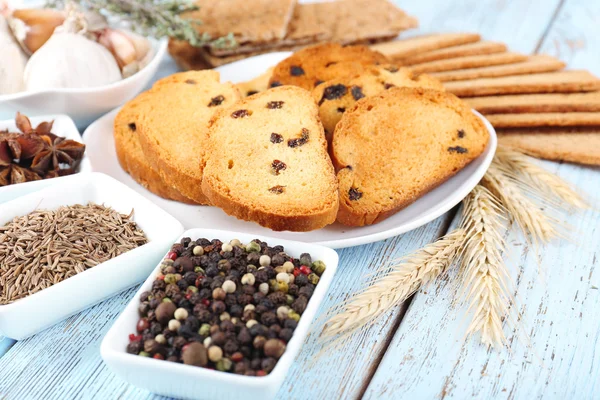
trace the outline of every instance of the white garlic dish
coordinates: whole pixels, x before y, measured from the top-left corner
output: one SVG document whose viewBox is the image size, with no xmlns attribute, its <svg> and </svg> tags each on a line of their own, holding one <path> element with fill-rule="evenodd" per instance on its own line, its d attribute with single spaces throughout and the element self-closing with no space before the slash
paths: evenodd
<svg viewBox="0 0 600 400">
<path fill-rule="evenodd" d="M 0 15 L 0 49 L 3 55 L 0 59 L 0 95 L 12 93 L 70 88 L 74 89 L 98 87 L 111 84 L 135 74 L 148 64 L 155 53 L 148 39 L 125 30 L 111 28 L 102 16 L 83 11 L 71 3 L 62 11 L 44 9 L 25 9 L 15 10 L 6 16 Z"/>
</svg>

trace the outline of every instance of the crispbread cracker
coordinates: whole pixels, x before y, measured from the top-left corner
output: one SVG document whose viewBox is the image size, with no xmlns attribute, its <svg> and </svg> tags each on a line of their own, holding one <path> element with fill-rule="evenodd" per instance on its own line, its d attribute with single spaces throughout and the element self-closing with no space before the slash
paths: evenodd
<svg viewBox="0 0 600 400">
<path fill-rule="evenodd" d="M 530 94 L 497 96 L 472 97 L 463 99 L 471 106 L 483 114 L 524 113 L 544 113 L 567 112 L 600 112 L 600 92 L 586 92 L 588 93 L 546 94 Z"/>
<path fill-rule="evenodd" d="M 148 92 L 144 92 L 125 104 L 115 118 L 113 131 L 115 144 L 115 148 L 118 160 L 122 168 L 137 182 L 151 192 L 161 197 L 168 199 L 191 204 L 195 203 L 180 193 L 170 185 L 166 184 L 157 172 L 151 166 L 146 159 L 138 139 L 137 124 L 140 114 L 146 113 L 145 106 L 152 97 Z"/>
<path fill-rule="evenodd" d="M 393 87 L 422 87 L 444 91 L 443 85 L 438 81 L 425 74 L 416 75 L 409 68 L 400 68 L 394 65 L 368 66 L 359 76 L 333 79 L 317 86 L 312 92 L 313 98 L 319 106 L 319 115 L 325 129 L 326 135 L 329 141 L 334 132 L 336 125 L 342 117 L 344 112 L 352 107 L 360 99 L 374 95 Z"/>
<path fill-rule="evenodd" d="M 394 60 L 398 60 L 419 54 L 425 52 L 463 44 L 476 42 L 480 40 L 479 34 L 463 33 L 449 33 L 447 34 L 433 34 L 413 37 L 411 38 L 378 44 L 370 46 L 373 50 L 378 51 Z"/>
<path fill-rule="evenodd" d="M 199 10 L 185 13 L 184 17 L 202 20 L 202 24 L 197 26 L 197 30 L 202 33 L 207 33 L 213 38 L 221 37 L 232 33 L 238 44 L 243 45 L 250 42 L 257 43 L 283 39 L 287 32 L 287 28 L 297 0 L 196 0 L 195 4 L 199 6 Z"/>
<path fill-rule="evenodd" d="M 377 223 L 394 214 L 451 177 L 483 152 L 489 139 L 489 133 L 483 124 L 461 100 L 449 93 L 428 89 L 403 87 L 391 89 L 359 101 L 350 109 L 346 111 L 336 127 L 332 143 L 332 159 L 338 173 L 340 200 L 339 222 L 351 226 L 361 226 Z"/>
<path fill-rule="evenodd" d="M 327 152 L 327 145 L 318 116 L 318 109 L 308 92 L 298 87 L 284 86 L 261 92 L 218 112 L 211 121 L 209 137 L 209 156 L 205 167 L 202 187 L 208 199 L 227 213 L 241 219 L 256 222 L 273 230 L 308 231 L 321 228 L 335 221 L 338 208 L 337 182 L 332 164 Z"/>
<path fill-rule="evenodd" d="M 533 113 L 511 114 L 493 114 L 485 116 L 495 128 L 510 128 L 533 127 L 554 127 L 577 126 L 600 126 L 600 112 L 567 112 L 565 113 Z"/>
<path fill-rule="evenodd" d="M 229 49 L 223 49 L 211 48 L 210 53 L 215 56 L 223 56 L 237 54 L 252 53 L 279 50 L 286 47 L 305 45 L 327 40 L 331 39 L 332 34 L 328 27 L 320 25 L 317 20 L 315 13 L 316 9 L 312 4 L 298 4 L 295 8 L 289 24 L 286 36 L 282 39 L 264 43 L 249 43 L 245 45 Z"/>
<path fill-rule="evenodd" d="M 469 97 L 490 95 L 513 94 L 542 93 L 566 93 L 592 91 L 596 91 L 600 90 L 600 80 L 589 72 L 584 70 L 570 70 L 557 72 L 494 78 L 484 78 L 464 81 L 446 82 L 445 86 L 447 90 L 461 97 Z"/>
<path fill-rule="evenodd" d="M 561 70 L 565 67 L 565 63 L 551 56 L 543 55 L 534 55 L 521 62 L 483 67 L 460 70 L 437 72 L 431 73 L 431 75 L 444 82 L 496 77 L 520 75 L 549 72 Z"/>
<path fill-rule="evenodd" d="M 238 83 L 235 85 L 239 90 L 242 97 L 246 97 L 266 90 L 268 89 L 269 81 L 273 71 L 274 67 L 272 67 L 265 71 L 264 73 L 253 79 L 248 81 Z"/>
<path fill-rule="evenodd" d="M 172 75 L 155 83 L 150 92 L 154 100 L 148 104 L 149 108 L 139 116 L 137 129 L 141 146 L 148 162 L 160 175 L 162 179 L 170 184 L 185 196 L 201 204 L 207 204 L 208 200 L 202 192 L 201 187 L 208 135 L 208 122 L 216 111 L 240 100 L 239 91 L 230 83 L 220 83 L 218 71 L 191 71 Z"/>
<path fill-rule="evenodd" d="M 402 31 L 419 26 L 417 20 L 407 15 L 388 0 L 339 0 L 337 1 L 306 4 L 315 9 L 314 13 L 320 26 L 329 27 L 332 36 L 330 40 L 343 44 L 364 43 L 381 39 L 395 37 Z"/>
<path fill-rule="evenodd" d="M 600 165 L 600 127 L 585 127 L 583 128 L 559 128 L 539 129 L 499 130 L 498 135 L 499 143 L 508 146 L 516 148 L 535 157 L 550 160 L 592 165 Z"/>
<path fill-rule="evenodd" d="M 450 59 L 434 61 L 426 63 L 411 65 L 411 68 L 418 73 L 428 73 L 459 70 L 497 65 L 511 64 L 521 62 L 526 60 L 528 56 L 518 53 L 507 52 L 503 53 L 500 53 L 488 55 L 479 55 L 463 57 L 459 57 Z"/>
<path fill-rule="evenodd" d="M 342 46 L 337 43 L 326 43 L 303 49 L 293 54 L 276 65 L 269 83 L 271 87 L 283 85 L 292 85 L 301 87 L 307 90 L 311 90 L 317 85 L 325 81 L 340 77 L 357 75 L 363 70 L 365 66 L 387 62 L 386 57 L 381 54 L 361 45 L 355 46 Z"/>
<path fill-rule="evenodd" d="M 406 66 L 416 64 L 453 58 L 460 57 L 501 53 L 507 51 L 507 46 L 501 42 L 484 41 L 476 42 L 444 48 L 438 50 L 426 51 L 423 53 L 400 59 L 401 63 Z"/>
<path fill-rule="evenodd" d="M 203 56 L 203 49 L 191 46 L 187 41 L 177 40 L 170 38 L 168 45 L 168 49 L 169 53 L 175 61 L 178 66 L 183 70 L 198 70 L 209 69 L 214 66 L 207 62 Z"/>
</svg>

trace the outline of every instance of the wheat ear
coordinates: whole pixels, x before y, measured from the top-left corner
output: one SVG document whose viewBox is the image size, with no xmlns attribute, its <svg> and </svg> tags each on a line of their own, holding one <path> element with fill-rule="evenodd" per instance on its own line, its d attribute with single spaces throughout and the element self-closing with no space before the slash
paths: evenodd
<svg viewBox="0 0 600 400">
<path fill-rule="evenodd" d="M 401 303 L 422 286 L 430 282 L 446 270 L 452 263 L 465 238 L 465 232 L 458 228 L 437 241 L 397 261 L 384 276 L 375 279 L 347 303 L 341 306 L 339 312 L 325 323 L 322 336 L 326 339 L 343 333 L 347 333 L 367 324 L 372 324 L 376 319 L 395 306 Z"/>
<path fill-rule="evenodd" d="M 508 285 L 510 278 L 503 261 L 502 255 L 505 250 L 505 243 L 502 237 L 502 233 L 504 226 L 503 210 L 498 201 L 491 192 L 478 184 L 465 200 L 463 204 L 463 215 L 460 226 L 464 229 L 467 238 L 465 242 L 460 267 L 460 273 L 462 285 L 461 295 L 468 304 L 468 312 L 475 312 L 467 331 L 467 335 L 481 333 L 481 342 L 491 347 L 505 345 L 506 340 L 502 327 L 503 318 L 508 315 L 511 298 Z"/>
<path fill-rule="evenodd" d="M 503 172 L 502 168 L 493 162 L 482 181 L 485 187 L 489 189 L 501 202 L 512 218 L 519 226 L 527 239 L 532 241 L 534 246 L 537 247 L 538 243 L 547 243 L 553 239 L 562 236 L 558 229 L 560 222 L 543 211 L 522 189 L 519 183 L 512 179 Z"/>
<path fill-rule="evenodd" d="M 511 148 L 504 146 L 499 146 L 496 155 L 496 161 L 505 167 L 505 172 L 512 178 L 528 186 L 531 191 L 536 192 L 542 197 L 551 197 L 568 204 L 571 207 L 583 209 L 590 207 L 582 196 L 572 189 L 570 185 L 557 176 L 542 168 L 532 162 L 530 157 Z"/>
</svg>

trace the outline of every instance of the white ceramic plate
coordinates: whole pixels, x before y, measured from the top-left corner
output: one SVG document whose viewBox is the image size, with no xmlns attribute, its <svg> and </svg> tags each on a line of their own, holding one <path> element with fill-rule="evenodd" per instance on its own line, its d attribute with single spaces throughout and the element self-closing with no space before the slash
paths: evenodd
<svg viewBox="0 0 600 400">
<path fill-rule="evenodd" d="M 456 175 L 409 206 L 391 217 L 377 224 L 365 227 L 353 228 L 336 223 L 319 230 L 305 233 L 289 232 L 273 232 L 254 223 L 242 221 L 227 215 L 218 208 L 187 205 L 163 199 L 151 193 L 135 182 L 119 165 L 114 147 L 113 134 L 113 121 L 118 111 L 115 110 L 92 124 L 84 133 L 84 140 L 88 147 L 88 154 L 96 170 L 112 176 L 150 199 L 182 222 L 187 229 L 197 227 L 207 227 L 263 235 L 274 235 L 282 239 L 316 243 L 335 248 L 354 246 L 378 241 L 410 231 L 429 222 L 443 214 L 459 203 L 476 185 L 484 175 L 494 156 L 497 140 L 493 127 L 480 115 L 490 133 L 490 141 L 484 153 Z M 222 79 L 237 82 L 253 78 L 288 55 L 290 53 L 272 53 L 251 58 L 230 64 L 219 69 Z"/>
<path fill-rule="evenodd" d="M 166 52 L 168 41 L 149 39 L 155 52 L 153 59 L 140 71 L 130 77 L 111 84 L 97 87 L 74 89 L 58 89 L 29 92 L 23 92 L 6 95 L 0 95 L 0 119 L 13 118 L 17 111 L 29 116 L 52 114 L 67 114 L 71 116 L 78 127 L 83 129 L 96 119 L 107 112 L 123 104 L 134 97 L 144 89 L 156 73 Z"/>
<path fill-rule="evenodd" d="M 56 180 L 53 185 L 0 205 L 0 227 L 16 217 L 25 215 L 37 209 L 55 209 L 63 205 L 85 204 L 92 202 L 109 206 L 122 213 L 128 214 L 134 209 L 133 220 L 138 224 L 148 237 L 148 243 L 36 293 L 7 305 L 0 305 L 0 334 L 14 339 L 21 340 L 42 330 L 81 310 L 101 301 L 116 293 L 143 281 L 183 230 L 182 224 L 147 199 L 133 191 L 121 183 L 103 174 L 92 173 L 75 175 L 64 180 Z"/>
<path fill-rule="evenodd" d="M 314 260 L 322 260 L 327 266 L 316 288 L 283 355 L 272 372 L 264 377 L 255 377 L 243 376 L 128 354 L 125 350 L 128 343 L 128 334 L 134 333 L 139 316 L 138 310 L 140 293 L 150 289 L 161 265 L 157 266 L 107 333 L 101 345 L 101 355 L 105 362 L 124 380 L 136 386 L 165 396 L 189 399 L 203 399 L 234 400 L 242 397 L 247 400 L 266 400 L 274 398 L 291 365 L 307 335 L 311 322 L 324 298 L 338 265 L 338 256 L 335 251 L 325 247 L 297 242 L 290 242 L 275 238 L 256 235 L 249 233 L 238 233 L 207 229 L 194 229 L 185 232 L 181 237 L 216 239 L 226 242 L 238 238 L 243 244 L 258 238 L 271 246 L 282 245 L 288 254 L 298 258 L 302 252 L 309 252 Z"/>
<path fill-rule="evenodd" d="M 44 115 L 46 116 L 32 117 L 29 119 L 34 127 L 40 123 L 46 121 L 54 121 L 52 132 L 53 134 L 83 143 L 82 138 L 72 119 L 65 115 Z M 61 180 L 68 177 L 57 177 L 59 178 L 48 179 L 0 187 L 0 204 L 18 197 L 54 184 L 57 180 Z M 92 171 L 92 167 L 86 151 L 78 169 L 76 173 L 88 173 Z M 0 131 L 8 129 L 11 132 L 18 132 L 13 114 L 12 119 L 0 121 Z"/>
</svg>

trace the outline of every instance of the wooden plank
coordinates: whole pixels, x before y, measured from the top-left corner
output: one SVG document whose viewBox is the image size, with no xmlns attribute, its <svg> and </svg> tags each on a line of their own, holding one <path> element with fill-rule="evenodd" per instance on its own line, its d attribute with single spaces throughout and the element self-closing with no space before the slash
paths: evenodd
<svg viewBox="0 0 600 400">
<path fill-rule="evenodd" d="M 539 49 L 539 53 L 545 53 L 556 56 L 567 63 L 569 69 L 587 69 L 600 78 L 600 40 L 598 36 L 600 20 L 600 2 L 593 0 L 567 0 L 549 32 Z"/>
<path fill-rule="evenodd" d="M 468 322 L 464 307 L 452 305 L 456 295 L 454 274 L 447 280 L 441 281 L 417 294 L 365 394 L 365 399 L 392 399 L 400 393 L 406 398 L 455 398 L 532 399 L 536 398 L 587 399 L 597 398 L 600 371 L 600 338 L 597 319 L 600 308 L 600 278 L 597 268 L 600 264 L 600 229 L 600 200 L 594 200 L 594 209 L 568 218 L 567 223 L 573 227 L 570 240 L 556 241 L 539 251 L 543 278 L 539 273 L 535 255 L 520 236 L 513 233 L 509 238 L 513 251 L 511 275 L 518 278 L 516 293 L 523 316 L 519 332 L 506 328 L 511 350 L 491 351 L 479 344 L 478 337 L 465 343 L 464 336 Z M 546 163 L 564 178 L 588 192 L 592 198 L 600 199 L 600 188 L 588 184 L 600 180 L 600 170 Z M 528 349 L 527 335 L 532 345 Z"/>
<path fill-rule="evenodd" d="M 130 290 L 77 315 L 27 340 L 19 342 L 0 360 L 0 394 L 13 399 L 34 398 L 43 394 L 44 400 L 57 400 L 86 397 L 139 399 L 148 398 L 149 393 L 138 390 L 115 377 L 101 361 L 99 347 L 102 338 L 120 312 L 135 293 Z M 372 373 L 368 366 L 374 366 L 385 350 L 385 344 L 396 326 L 399 310 L 395 310 L 377 324 L 347 345 L 346 351 L 329 354 L 322 357 L 314 369 L 308 371 L 308 366 L 319 349 L 315 344 L 318 334 L 311 335 L 292 367 L 280 392 L 280 398 L 314 398 L 343 395 L 348 398 L 356 397 L 367 383 Z M 441 217 L 431 223 L 406 235 L 368 245 L 340 250 L 340 266 L 328 295 L 321 308 L 320 313 L 343 300 L 361 286 L 361 278 L 381 265 L 407 252 L 418 248 L 436 239 L 446 228 L 445 221 L 448 217 Z"/>
<path fill-rule="evenodd" d="M 6 337 L 0 336 L 0 357 L 2 357 L 12 346 L 15 342 L 17 342 L 12 339 Z"/>
<path fill-rule="evenodd" d="M 423 1 L 410 1 L 398 2 L 409 14 L 418 17 L 420 24 L 420 30 L 403 33 L 404 37 L 423 33 L 446 32 L 473 32 L 480 33 L 483 39 L 505 42 L 511 51 L 530 53 L 537 47 L 538 42 L 553 16 L 560 0 L 513 0 L 509 1 L 495 0 L 482 1 L 478 0 L 446 1 L 425 0 Z"/>
</svg>

